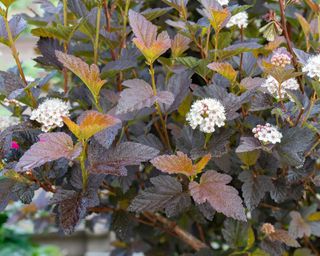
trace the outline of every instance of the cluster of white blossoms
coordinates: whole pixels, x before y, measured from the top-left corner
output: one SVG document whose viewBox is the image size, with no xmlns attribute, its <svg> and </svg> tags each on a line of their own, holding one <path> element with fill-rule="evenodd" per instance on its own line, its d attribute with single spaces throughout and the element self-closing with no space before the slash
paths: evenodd
<svg viewBox="0 0 320 256">
<path fill-rule="evenodd" d="M 277 130 L 277 128 L 268 123 L 265 124 L 267 125 L 258 125 L 254 128 L 252 130 L 253 134 L 254 132 L 254 137 L 258 139 L 261 142 L 266 145 L 269 144 L 273 144 L 280 143 L 283 136 L 282 137 L 282 133 Z"/>
<path fill-rule="evenodd" d="M 38 108 L 32 111 L 30 119 L 35 120 L 43 125 L 42 126 L 41 128 L 43 132 L 47 132 L 57 127 L 61 127 L 64 125 L 62 117 L 67 116 L 69 116 L 69 111 L 70 107 L 68 103 L 65 102 L 60 99 L 55 98 L 49 99 L 48 99 L 38 106 Z"/>
<path fill-rule="evenodd" d="M 227 28 L 229 28 L 236 25 L 237 26 L 240 28 L 246 28 L 248 25 L 248 16 L 247 12 L 239 12 L 230 18 L 230 19 L 226 25 Z"/>
<path fill-rule="evenodd" d="M 312 78 L 315 78 L 320 80 L 320 54 L 310 57 L 307 61 L 307 64 L 302 68 L 302 72 L 308 73 L 307 74 L 308 76 Z"/>
<path fill-rule="evenodd" d="M 199 126 L 200 130 L 205 133 L 211 133 L 215 131 L 215 127 L 221 127 L 225 125 L 226 116 L 224 106 L 216 99 L 207 98 L 205 99 L 199 100 L 193 103 L 191 107 L 190 111 L 187 115 L 186 119 L 189 123 L 192 128 L 195 129 Z"/>
<path fill-rule="evenodd" d="M 0 116 L 0 132 L 11 126 L 19 124 L 19 118 L 11 116 Z"/>
<path fill-rule="evenodd" d="M 276 66 L 282 67 L 286 67 L 286 66 L 291 64 L 292 55 L 283 47 L 276 49 L 271 58 L 271 63 Z"/>
<path fill-rule="evenodd" d="M 229 4 L 229 0 L 216 0 L 221 6 L 228 5 Z"/>
<path fill-rule="evenodd" d="M 288 95 L 287 90 L 297 90 L 299 89 L 299 85 L 296 79 L 295 78 L 291 78 L 285 81 L 280 85 L 278 81 L 273 77 L 269 75 L 266 80 L 261 86 L 267 89 L 270 94 L 272 94 L 275 98 L 279 99 L 281 94 L 281 99 L 288 98 L 291 100 L 293 99 Z"/>
<path fill-rule="evenodd" d="M 18 100 L 5 98 L 2 102 L 3 105 L 8 107 L 12 105 L 13 106 L 21 107 L 26 105 L 19 101 Z"/>
</svg>

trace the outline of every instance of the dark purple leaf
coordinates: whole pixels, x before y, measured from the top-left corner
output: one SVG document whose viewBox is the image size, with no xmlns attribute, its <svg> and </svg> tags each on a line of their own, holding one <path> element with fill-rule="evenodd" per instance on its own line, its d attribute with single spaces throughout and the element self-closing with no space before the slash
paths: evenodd
<svg viewBox="0 0 320 256">
<path fill-rule="evenodd" d="M 148 211 L 153 212 L 164 209 L 168 217 L 174 216 L 180 213 L 188 207 L 189 207 L 191 203 L 190 196 L 184 192 L 183 192 L 181 183 L 178 182 L 175 178 L 168 176 L 161 175 L 150 179 L 153 186 L 146 189 L 140 192 L 131 203 L 129 209 L 130 211 L 139 212 Z"/>
<path fill-rule="evenodd" d="M 118 175 L 122 176 L 127 174 L 126 166 L 134 165 L 138 165 L 151 159 L 158 155 L 159 151 L 157 149 L 153 148 L 140 144 L 132 142 L 125 142 L 107 150 L 103 147 L 98 145 L 97 143 L 93 144 L 89 147 L 88 160 L 89 158 L 89 165 L 88 170 L 93 173 L 99 174 L 100 173 L 107 174 Z"/>
</svg>

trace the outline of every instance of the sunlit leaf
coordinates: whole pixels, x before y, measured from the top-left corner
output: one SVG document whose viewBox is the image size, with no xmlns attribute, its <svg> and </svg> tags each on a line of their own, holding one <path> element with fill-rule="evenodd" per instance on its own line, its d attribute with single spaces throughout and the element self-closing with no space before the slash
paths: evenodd
<svg viewBox="0 0 320 256">
<path fill-rule="evenodd" d="M 0 2 L 4 4 L 4 6 L 8 8 L 11 4 L 15 2 L 17 0 L 0 0 Z"/>
<path fill-rule="evenodd" d="M 106 82 L 105 80 L 101 80 L 100 75 L 99 67 L 97 65 L 93 64 L 90 66 L 82 60 L 80 58 L 70 55 L 57 51 L 56 50 L 56 55 L 58 59 L 64 66 L 70 70 L 81 79 L 91 92 L 95 98 L 98 98 L 99 96 L 100 91 L 102 87 Z"/>
<path fill-rule="evenodd" d="M 79 124 L 77 124 L 72 121 L 67 117 L 63 117 L 63 120 L 68 127 L 69 129 L 78 139 L 83 140 L 87 140 L 96 134 L 107 128 L 115 125 L 116 124 L 120 122 L 120 120 L 109 115 L 98 113 L 100 112 L 92 111 L 87 111 L 80 117 Z"/>
<path fill-rule="evenodd" d="M 236 80 L 238 72 L 234 70 L 230 63 L 226 63 L 228 62 L 223 63 L 213 62 L 208 65 L 208 69 L 209 68 L 216 72 L 220 74 L 232 82 Z"/>
<path fill-rule="evenodd" d="M 156 59 L 168 50 L 171 46 L 171 41 L 167 32 L 162 32 L 157 36 L 157 27 L 150 22 L 142 15 L 130 9 L 129 14 L 129 18 L 130 24 L 135 35 L 133 41 L 137 47 L 143 54 L 149 63 L 153 63 Z"/>
<path fill-rule="evenodd" d="M 204 9 L 202 10 L 202 14 L 208 18 L 212 27 L 213 27 L 216 33 L 218 33 L 226 24 L 231 16 L 231 14 L 228 8 L 222 8 L 220 4 L 216 1 L 212 0 L 201 0 L 201 4 L 203 5 Z"/>
<path fill-rule="evenodd" d="M 197 174 L 201 172 L 205 167 L 211 158 L 211 155 L 209 154 L 203 157 L 197 164 L 193 165 L 192 160 L 185 154 L 181 152 L 177 152 L 177 155 L 165 155 L 159 156 L 153 159 L 151 162 L 156 168 L 164 172 L 171 174 L 184 174 L 188 176 L 192 176 Z"/>
<path fill-rule="evenodd" d="M 178 33 L 174 38 L 172 41 L 171 47 L 172 53 L 172 57 L 175 58 L 180 57 L 189 47 L 190 42 L 191 44 L 191 39 L 182 35 Z"/>
</svg>

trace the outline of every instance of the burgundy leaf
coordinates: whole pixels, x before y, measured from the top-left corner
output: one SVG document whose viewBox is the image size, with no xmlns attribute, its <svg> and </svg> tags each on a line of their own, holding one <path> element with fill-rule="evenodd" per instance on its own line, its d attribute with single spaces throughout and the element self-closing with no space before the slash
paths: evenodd
<svg viewBox="0 0 320 256">
<path fill-rule="evenodd" d="M 128 80 L 123 82 L 123 86 L 129 87 L 121 92 L 119 102 L 117 108 L 117 113 L 120 114 L 126 113 L 134 111 L 139 110 L 146 107 L 150 107 L 157 101 L 164 104 L 171 105 L 174 100 L 174 96 L 171 92 L 165 91 L 158 92 L 157 96 L 154 95 L 152 88 L 148 83 L 143 80 L 139 79 Z"/>
<path fill-rule="evenodd" d="M 67 159 L 72 160 L 79 156 L 81 152 L 81 146 L 78 144 L 74 146 L 73 142 L 71 137 L 65 133 L 61 132 L 57 132 L 55 133 L 48 133 L 39 135 L 39 141 L 33 145 L 31 147 L 21 158 L 18 163 L 16 167 L 16 171 L 26 171 L 40 166 L 46 163 L 63 158 Z"/>
<path fill-rule="evenodd" d="M 131 165 L 138 165 L 142 162 L 145 162 L 153 158 L 158 155 L 159 151 L 157 149 L 137 143 L 130 142 L 126 142 L 120 144 L 115 147 L 108 150 L 96 143 L 90 146 L 88 155 L 89 161 L 89 166 L 88 170 L 93 173 L 100 173 L 116 175 L 124 176 L 127 175 L 127 171 L 125 167 Z"/>
<path fill-rule="evenodd" d="M 74 230 L 81 220 L 85 217 L 87 208 L 86 205 L 86 200 L 82 198 L 81 194 L 79 193 L 75 193 L 74 196 L 64 200 L 60 202 L 59 207 L 59 219 L 60 227 L 65 234 L 70 234 L 74 232 Z"/>
<path fill-rule="evenodd" d="M 227 184 L 231 182 L 232 178 L 231 176 L 225 174 L 221 174 L 215 171 L 208 171 L 201 176 L 200 183 L 194 181 L 189 184 L 189 189 L 192 196 L 195 201 L 199 204 L 207 202 L 218 212 L 222 213 L 228 217 L 231 217 L 242 221 L 246 221 L 246 217 L 244 208 L 242 204 L 242 199 L 240 198 L 236 189 L 232 187 L 227 185 Z"/>
</svg>

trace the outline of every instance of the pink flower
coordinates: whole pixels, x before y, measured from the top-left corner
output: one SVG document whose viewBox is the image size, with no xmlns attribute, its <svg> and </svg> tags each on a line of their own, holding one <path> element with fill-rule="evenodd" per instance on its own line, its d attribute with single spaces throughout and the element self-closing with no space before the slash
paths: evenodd
<svg viewBox="0 0 320 256">
<path fill-rule="evenodd" d="M 12 141 L 11 144 L 11 149 L 19 150 L 20 146 L 19 145 L 16 141 Z"/>
</svg>

